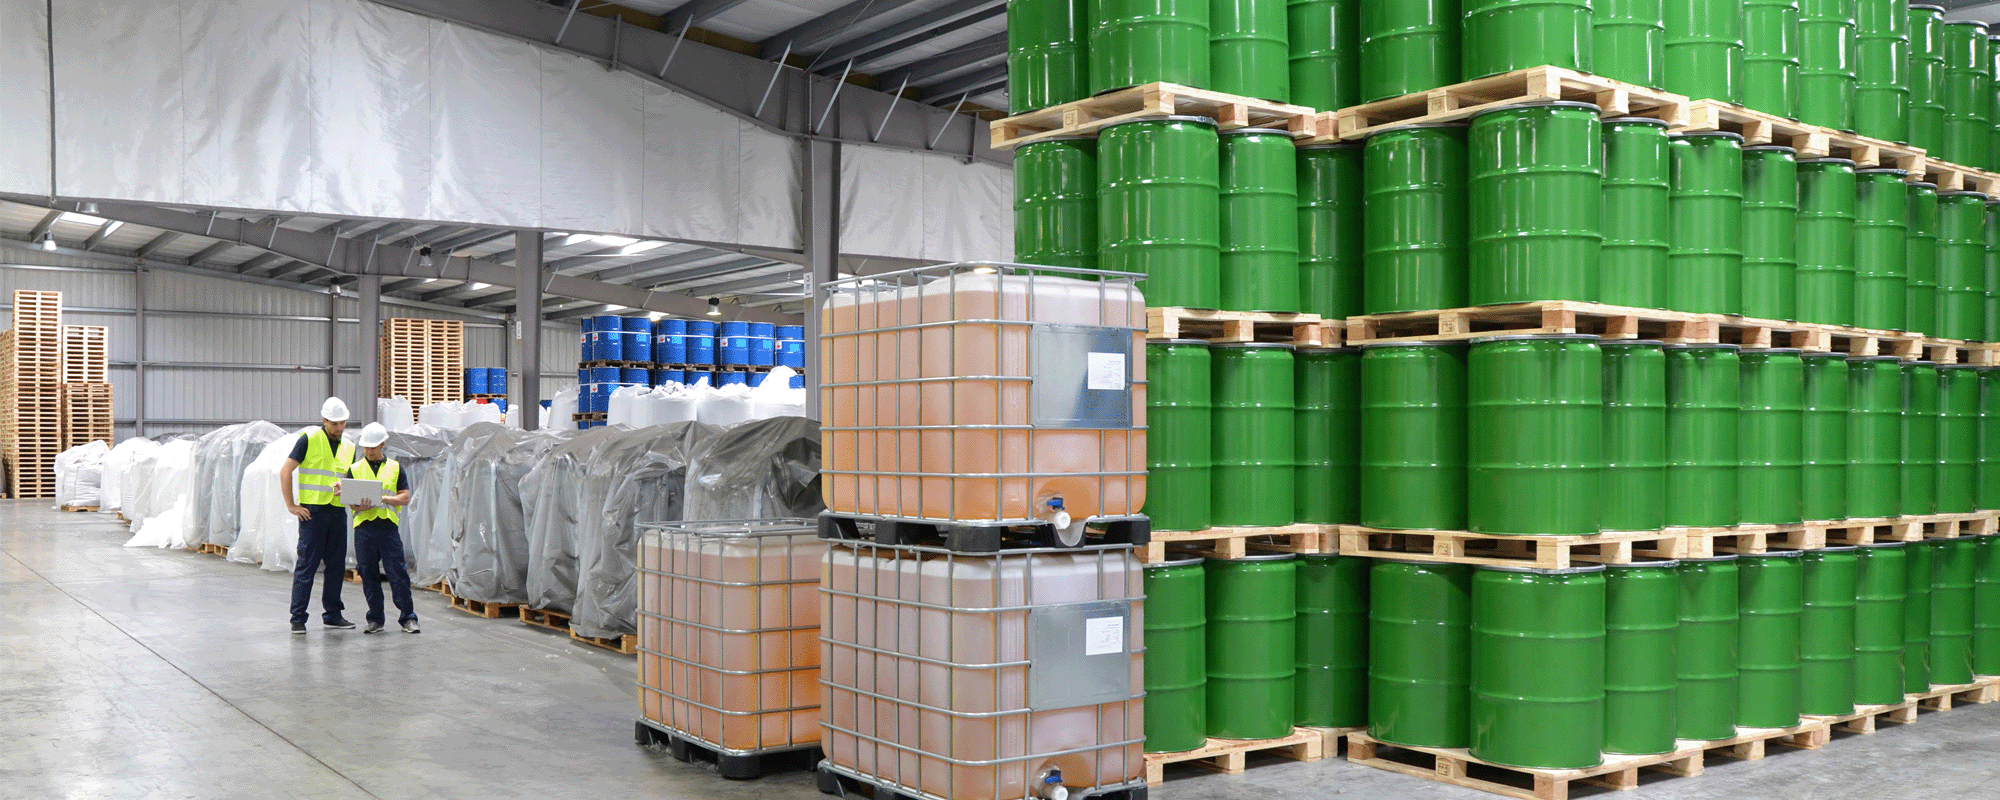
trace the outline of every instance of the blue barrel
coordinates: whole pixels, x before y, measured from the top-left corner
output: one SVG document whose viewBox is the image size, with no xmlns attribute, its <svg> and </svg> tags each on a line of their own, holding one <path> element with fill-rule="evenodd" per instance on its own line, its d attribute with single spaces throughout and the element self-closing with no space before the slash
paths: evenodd
<svg viewBox="0 0 2000 800">
<path fill-rule="evenodd" d="M 627 331 L 622 334 L 624 338 L 625 361 L 646 362 L 653 362 L 653 334 L 649 332 L 637 332 Z"/>
<path fill-rule="evenodd" d="M 791 388 L 798 389 L 805 389 L 805 376 L 803 375 L 796 374 L 791 377 Z"/>
<path fill-rule="evenodd" d="M 660 386 L 686 384 L 686 373 L 682 370 L 654 370 L 654 386 Z"/>
<path fill-rule="evenodd" d="M 749 364 L 750 348 L 749 323 L 738 321 L 722 323 L 717 335 L 717 349 L 718 363 L 725 365 L 745 365 Z"/>
<path fill-rule="evenodd" d="M 508 405 L 506 398 L 495 398 L 490 402 L 497 406 L 502 413 L 507 413 Z"/>
<path fill-rule="evenodd" d="M 641 369 L 628 368 L 622 370 L 621 382 L 630 385 L 648 385 L 650 380 L 649 370 L 645 369 Z"/>
<path fill-rule="evenodd" d="M 580 336 L 579 362 L 588 362 L 593 360 L 593 333 L 587 319 Z"/>
<path fill-rule="evenodd" d="M 689 370 L 685 372 L 687 385 L 705 384 L 713 386 L 712 372 L 704 370 Z"/>
<path fill-rule="evenodd" d="M 777 344 L 774 365 L 785 366 L 798 370 L 804 368 L 803 326 L 777 326 L 776 331 Z"/>
<path fill-rule="evenodd" d="M 664 319 L 656 324 L 654 338 L 655 344 L 654 359 L 656 363 L 678 365 L 687 363 L 687 321 L 676 319 Z"/>
<path fill-rule="evenodd" d="M 488 394 L 508 394 L 508 374 L 506 368 L 487 368 L 487 378 Z"/>
<path fill-rule="evenodd" d="M 746 373 L 738 371 L 720 373 L 719 385 L 747 385 Z"/>
<path fill-rule="evenodd" d="M 465 368 L 464 373 L 464 392 L 469 395 L 480 395 L 493 393 L 489 390 L 488 378 L 488 371 L 484 368 Z"/>
<path fill-rule="evenodd" d="M 688 321 L 686 341 L 686 365 L 712 365 L 716 363 L 715 343 L 716 325 L 711 320 Z"/>
<path fill-rule="evenodd" d="M 614 367 L 594 367 L 589 369 L 588 384 L 609 384 L 618 382 L 622 379 L 621 369 Z"/>
<path fill-rule="evenodd" d="M 773 366 L 775 355 L 775 325 L 768 323 L 760 323 L 752 322 L 750 326 L 750 354 L 749 363 L 754 366 Z"/>
<path fill-rule="evenodd" d="M 649 317 L 643 316 L 622 318 L 622 329 L 627 332 L 644 333 L 649 334 L 653 332 L 653 322 Z"/>
<path fill-rule="evenodd" d="M 591 335 L 590 361 L 624 361 L 624 331 L 615 328 L 611 330 L 592 330 Z"/>
<path fill-rule="evenodd" d="M 577 382 L 579 386 L 586 385 L 591 383 L 591 374 L 589 368 L 578 368 L 578 377 Z"/>
<path fill-rule="evenodd" d="M 601 401 L 602 397 L 598 391 L 600 385 L 593 383 L 580 385 L 578 396 L 578 413 L 595 413 L 603 408 Z"/>
<path fill-rule="evenodd" d="M 747 385 L 754 387 L 761 386 L 768 374 L 763 372 L 753 372 L 747 374 Z"/>
</svg>

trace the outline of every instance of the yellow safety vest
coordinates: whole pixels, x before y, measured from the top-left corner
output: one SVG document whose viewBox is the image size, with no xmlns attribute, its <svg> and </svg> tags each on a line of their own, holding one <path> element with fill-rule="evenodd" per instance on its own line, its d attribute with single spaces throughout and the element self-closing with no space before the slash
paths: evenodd
<svg viewBox="0 0 2000 800">
<path fill-rule="evenodd" d="M 395 494 L 400 470 L 400 464 L 395 459 L 385 459 L 382 470 L 378 473 L 371 469 L 365 457 L 354 460 L 351 466 L 351 476 L 356 479 L 365 480 L 381 480 L 384 497 Z M 376 519 L 387 519 L 393 524 L 399 523 L 399 516 L 395 507 L 380 504 L 380 498 L 377 498 L 377 506 L 354 513 L 353 523 L 357 525 Z M 354 498 L 346 498 L 347 502 L 352 503 Z"/>
<path fill-rule="evenodd" d="M 307 434 L 308 445 L 305 459 L 293 473 L 301 505 L 333 505 L 337 503 L 335 496 L 339 479 L 346 474 L 349 464 L 355 460 L 355 447 L 344 439 L 336 452 L 330 443 L 324 428 L 320 427 Z"/>
</svg>

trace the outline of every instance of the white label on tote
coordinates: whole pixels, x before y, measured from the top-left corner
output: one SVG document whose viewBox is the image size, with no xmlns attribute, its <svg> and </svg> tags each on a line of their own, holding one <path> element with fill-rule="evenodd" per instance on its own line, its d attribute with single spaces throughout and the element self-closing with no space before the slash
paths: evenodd
<svg viewBox="0 0 2000 800">
<path fill-rule="evenodd" d="M 1120 353 L 1090 352 L 1087 356 L 1087 389 L 1117 391 L 1126 389 L 1126 356 Z"/>
<path fill-rule="evenodd" d="M 1092 656 L 1122 653 L 1125 649 L 1124 617 L 1102 617 L 1085 620 L 1085 656 Z"/>
</svg>

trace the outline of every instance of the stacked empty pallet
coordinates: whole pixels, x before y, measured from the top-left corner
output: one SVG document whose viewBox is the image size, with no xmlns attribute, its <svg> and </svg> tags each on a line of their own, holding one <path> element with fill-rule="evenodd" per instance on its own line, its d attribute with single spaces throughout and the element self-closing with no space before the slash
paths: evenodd
<svg viewBox="0 0 2000 800">
<path fill-rule="evenodd" d="M 462 400 L 464 392 L 464 325 L 463 321 L 397 318 L 384 320 L 379 341 L 380 357 L 379 397 L 405 397 L 415 408 L 428 404 Z"/>
<path fill-rule="evenodd" d="M 108 378 L 108 327 L 63 325 L 61 358 L 62 380 L 59 395 L 62 448 L 67 449 L 95 440 L 112 444 L 112 388 Z"/>
<path fill-rule="evenodd" d="M 0 459 L 4 459 L 8 486 L 15 497 L 38 498 L 54 497 L 53 461 L 63 448 L 60 397 L 62 332 L 60 322 L 60 292 L 18 290 L 13 295 L 14 320 L 11 329 L 0 334 Z"/>
</svg>

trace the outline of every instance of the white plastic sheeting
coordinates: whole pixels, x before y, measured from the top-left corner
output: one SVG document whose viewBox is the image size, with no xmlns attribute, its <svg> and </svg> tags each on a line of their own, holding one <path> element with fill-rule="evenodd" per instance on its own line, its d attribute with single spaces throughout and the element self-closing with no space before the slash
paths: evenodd
<svg viewBox="0 0 2000 800">
<path fill-rule="evenodd" d="M 45 25 L 46 0 L 0 0 L 0 72 L 10 90 L 0 97 L 0 191 L 307 213 L 583 231 L 798 249 L 801 149 L 798 140 L 762 129 L 632 74 L 608 71 L 585 59 L 361 0 L 61 0 Z M 48 118 L 49 49 L 54 53 L 55 120 Z M 48 186 L 50 129 L 57 139 L 55 188 Z M 991 215 L 1010 225 L 1005 192 Z M 898 205 L 922 215 L 917 196 L 899 196 Z"/>
<path fill-rule="evenodd" d="M 158 448 L 158 443 L 142 437 L 133 437 L 120 442 L 105 458 L 100 500 L 100 512 L 109 513 L 119 511 L 123 503 L 123 493 L 130 486 L 129 476 L 134 463 L 142 456 Z"/>
<path fill-rule="evenodd" d="M 195 442 L 190 439 L 181 439 L 163 444 L 155 451 L 137 462 L 137 471 L 143 476 L 144 490 L 135 516 L 128 507 L 127 518 L 132 520 L 133 537 L 124 544 L 128 547 L 186 548 L 192 526 L 191 499 L 195 474 Z"/>
<path fill-rule="evenodd" d="M 428 404 L 419 409 L 417 417 L 418 424 L 446 430 L 458 430 L 482 422 L 502 422 L 502 415 L 497 406 L 492 404 L 452 401 Z"/>
<path fill-rule="evenodd" d="M 99 439 L 62 451 L 53 462 L 56 479 L 56 505 L 79 507 L 100 506 L 101 498 L 100 494 L 104 461 L 112 449 Z"/>
<path fill-rule="evenodd" d="M 268 570 L 289 571 L 296 560 L 297 519 L 288 512 L 280 488 L 278 473 L 300 436 L 312 429 L 308 427 L 291 432 L 265 445 L 257 457 L 244 471 L 239 488 L 239 536 L 228 552 L 228 560 L 244 563 L 257 564 Z"/>
<path fill-rule="evenodd" d="M 916 154 L 859 146 L 844 148 L 840 161 L 841 216 L 841 249 L 844 254 L 950 262 L 970 260 L 1011 260 L 1013 251 L 1013 177 L 1010 170 L 981 163 L 968 164 L 958 157 Z"/>
<path fill-rule="evenodd" d="M 390 432 L 406 432 L 413 429 L 416 423 L 410 402 L 405 397 L 398 396 L 390 398 L 377 398 L 376 419 Z"/>
</svg>

